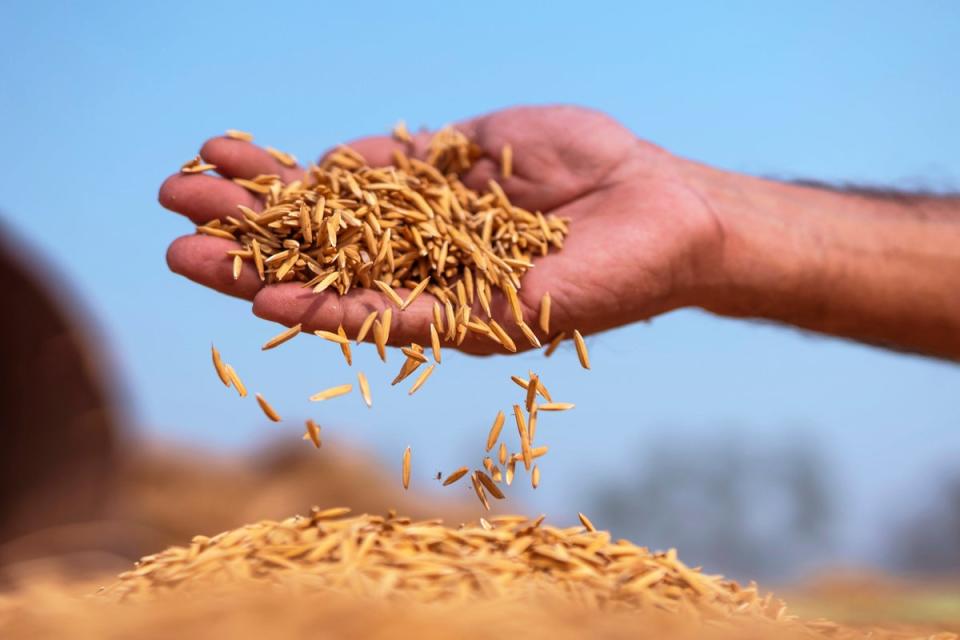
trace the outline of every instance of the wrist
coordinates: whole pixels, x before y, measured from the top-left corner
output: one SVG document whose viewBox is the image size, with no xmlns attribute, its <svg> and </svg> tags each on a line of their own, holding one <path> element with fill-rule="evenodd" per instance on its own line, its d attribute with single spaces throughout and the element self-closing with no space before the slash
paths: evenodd
<svg viewBox="0 0 960 640">
<path fill-rule="evenodd" d="M 770 319 L 812 330 L 905 349 L 955 357 L 960 354 L 960 302 L 953 293 L 960 275 L 960 203 L 957 199 L 906 196 L 857 191 L 845 192 L 771 181 L 690 164 L 690 187 L 696 190 L 716 218 L 719 229 L 716 256 L 698 276 L 692 304 L 722 315 Z"/>
<path fill-rule="evenodd" d="M 792 186 L 725 171 L 691 162 L 687 171 L 689 182 L 714 217 L 717 231 L 714 250 L 698 262 L 690 298 L 692 304 L 722 315 L 768 317 L 785 311 L 784 306 L 801 292 L 813 290 L 822 285 L 829 260 L 829 239 L 813 224 L 811 210 L 800 204 L 811 195 L 791 192 Z"/>
</svg>

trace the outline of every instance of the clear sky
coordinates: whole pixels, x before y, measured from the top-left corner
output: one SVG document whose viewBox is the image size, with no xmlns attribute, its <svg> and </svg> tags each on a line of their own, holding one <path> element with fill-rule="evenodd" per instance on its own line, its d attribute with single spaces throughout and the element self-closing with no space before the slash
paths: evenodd
<svg viewBox="0 0 960 640">
<path fill-rule="evenodd" d="M 508 374 L 540 369 L 553 394 L 579 406 L 540 427 L 552 450 L 544 462 L 541 490 L 517 492 L 530 510 L 545 509 L 566 520 L 586 501 L 586 480 L 624 478 L 645 446 L 658 439 L 695 442 L 709 433 L 776 442 L 804 431 L 821 442 L 828 455 L 843 516 L 836 554 L 853 561 L 875 558 L 891 504 L 915 503 L 960 457 L 960 367 L 763 325 L 721 319 L 687 310 L 590 339 L 594 371 L 582 372 L 569 349 L 545 363 L 539 355 L 479 360 L 452 356 L 417 396 L 384 389 L 401 359 L 383 368 L 369 350 L 354 365 L 370 374 L 376 394 L 373 412 L 354 399 L 317 408 L 304 401 L 309 392 L 350 379 L 335 347 L 305 338 L 266 354 L 258 346 L 278 329 L 251 316 L 245 303 L 214 294 L 167 272 L 163 254 L 170 239 L 192 231 L 188 223 L 156 205 L 156 187 L 209 137 L 231 127 L 254 131 L 258 140 L 310 159 L 334 143 L 389 128 L 396 119 L 433 127 L 476 113 L 516 104 L 570 102 L 608 111 L 638 134 L 682 155 L 726 168 L 766 175 L 933 189 L 960 188 L 960 5 L 952 2 L 390 3 L 137 2 L 53 3 L 7 2 L 0 26 L 0 217 L 55 268 L 58 290 L 81 301 L 106 340 L 136 428 L 152 436 L 240 450 L 272 437 L 299 437 L 299 422 L 267 427 L 252 401 L 240 402 L 221 388 L 210 371 L 208 348 L 212 339 L 249 382 L 292 418 L 312 416 L 397 466 L 403 446 L 413 444 L 423 480 L 436 469 L 451 469 L 479 448 L 491 417 L 516 398 Z"/>
</svg>

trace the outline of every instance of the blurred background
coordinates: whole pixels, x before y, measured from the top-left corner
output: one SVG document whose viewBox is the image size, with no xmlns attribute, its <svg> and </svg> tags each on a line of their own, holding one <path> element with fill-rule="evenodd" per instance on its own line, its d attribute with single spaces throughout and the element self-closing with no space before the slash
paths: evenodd
<svg viewBox="0 0 960 640">
<path fill-rule="evenodd" d="M 682 560 L 736 577 L 780 583 L 843 571 L 947 574 L 960 571 L 960 374 L 957 365 L 687 310 L 589 338 L 593 371 L 582 371 L 570 346 L 546 360 L 539 354 L 479 359 L 452 354 L 416 397 L 388 384 L 401 360 L 396 352 L 384 367 L 370 348 L 360 349 L 353 366 L 371 377 L 375 406 L 369 411 L 356 396 L 319 406 L 305 401 L 309 393 L 353 378 L 334 345 L 304 337 L 266 354 L 259 346 L 280 329 L 252 316 L 248 303 L 214 294 L 167 271 L 165 246 L 192 226 L 156 203 L 157 188 L 210 137 L 232 127 L 254 132 L 258 141 L 312 160 L 333 144 L 388 130 L 396 120 L 432 128 L 475 114 L 517 104 L 574 103 L 605 110 L 639 135 L 676 153 L 728 169 L 771 177 L 954 192 L 960 183 L 960 45 L 960 4 L 945 2 L 515 3 L 7 3 L 0 23 L 0 217 L 7 260 L 4 287 L 4 404 L 31 407 L 8 415 L 0 426 L 8 491 L 0 494 L 0 563 L 16 564 L 53 547 L 70 531 L 70 552 L 95 564 L 105 557 L 127 559 L 197 534 L 332 503 L 475 520 L 481 513 L 466 483 L 441 490 L 433 475 L 474 463 L 493 416 L 518 397 L 509 375 L 538 371 L 556 398 L 577 403 L 577 410 L 544 418 L 538 436 L 549 447 L 538 490 L 515 482 L 503 511 L 545 512 L 555 524 L 573 524 L 579 510 L 616 535 L 657 548 L 677 546 Z M 286 420 L 267 424 L 252 398 L 241 400 L 220 385 L 209 362 L 212 340 L 253 391 L 263 391 Z M 326 445 L 318 452 L 299 440 L 307 416 L 323 424 Z M 409 444 L 415 453 L 411 492 L 399 491 L 400 452 Z"/>
</svg>

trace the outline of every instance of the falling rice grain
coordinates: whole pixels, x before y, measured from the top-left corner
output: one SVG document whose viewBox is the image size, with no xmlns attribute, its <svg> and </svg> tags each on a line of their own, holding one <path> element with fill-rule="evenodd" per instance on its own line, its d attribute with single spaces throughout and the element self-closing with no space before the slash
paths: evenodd
<svg viewBox="0 0 960 640">
<path fill-rule="evenodd" d="M 368 381 L 364 373 L 359 371 L 357 375 L 358 379 L 359 387 L 364 403 L 369 407 L 372 407 L 372 401 L 370 389 Z"/>
<path fill-rule="evenodd" d="M 552 402 L 552 399 L 547 389 L 543 384 L 542 380 L 538 380 L 538 393 L 548 402 Z M 528 371 L 528 375 L 532 377 L 533 375 L 533 371 Z"/>
<path fill-rule="evenodd" d="M 478 498 L 484 506 L 486 510 L 490 510 L 490 505 L 487 499 L 482 486 L 478 478 L 476 473 L 471 475 L 471 483 L 476 494 Z"/>
<path fill-rule="evenodd" d="M 262 346 L 262 350 L 268 350 L 276 347 L 288 341 L 296 336 L 301 332 L 302 324 L 299 323 L 282 332 L 269 340 Z"/>
<path fill-rule="evenodd" d="M 231 365 L 227 364 L 225 366 L 225 370 L 232 384 L 237 391 L 240 397 L 247 397 L 247 391 L 245 386 L 242 382 L 234 369 Z"/>
<path fill-rule="evenodd" d="M 566 332 L 561 332 L 555 336 L 548 345 L 544 353 L 545 357 L 550 357 L 555 351 L 566 337 Z"/>
<path fill-rule="evenodd" d="M 381 318 L 383 337 L 383 341 L 385 345 L 389 342 L 389 338 L 392 325 L 392 308 L 387 308 L 382 312 Z"/>
<path fill-rule="evenodd" d="M 539 485 L 540 481 L 540 471 L 538 466 L 534 465 L 531 475 L 531 484 L 533 489 L 537 489 Z"/>
<path fill-rule="evenodd" d="M 541 300 L 539 314 L 539 325 L 541 329 L 545 334 L 549 334 L 550 317 L 551 307 L 551 298 L 549 292 L 545 292 Z"/>
<path fill-rule="evenodd" d="M 405 490 L 409 488 L 411 468 L 411 449 L 408 445 L 403 453 L 402 472 L 402 483 Z"/>
<path fill-rule="evenodd" d="M 495 445 L 501 433 L 505 418 L 503 411 L 499 411 L 488 433 L 486 444 L 486 451 L 490 451 Z"/>
<path fill-rule="evenodd" d="M 383 362 L 386 362 L 386 340 L 382 323 L 378 318 L 373 324 L 373 335 L 378 355 Z"/>
<path fill-rule="evenodd" d="M 436 363 L 441 363 L 441 346 L 437 326 L 433 323 L 431 323 L 430 328 L 431 346 L 433 357 Z"/>
<path fill-rule="evenodd" d="M 377 311 L 372 311 L 367 316 L 362 323 L 358 332 L 356 339 L 356 343 L 359 344 L 366 336 L 377 317 L 378 313 Z"/>
<path fill-rule="evenodd" d="M 464 466 L 451 473 L 443 482 L 443 486 L 448 486 L 454 483 L 465 475 L 469 471 L 468 467 Z"/>
<path fill-rule="evenodd" d="M 401 347 L 401 352 L 409 358 L 417 361 L 421 363 L 426 363 L 428 359 L 424 354 L 422 347 L 412 342 L 411 347 Z"/>
<path fill-rule="evenodd" d="M 578 330 L 574 330 L 574 338 L 576 349 L 581 366 L 585 369 L 590 369 L 589 355 L 582 335 Z"/>
<path fill-rule="evenodd" d="M 529 435 L 526 422 L 521 405 L 513 405 L 515 419 L 520 437 L 522 453 L 522 458 L 524 463 L 525 469 L 529 470 L 532 458 L 531 455 Z"/>
<path fill-rule="evenodd" d="M 352 366 L 352 354 L 350 344 L 342 324 L 339 324 L 337 334 L 345 341 L 340 344 L 341 351 L 348 366 Z"/>
<path fill-rule="evenodd" d="M 407 358 L 401 368 L 397 375 L 391 383 L 391 386 L 395 385 L 405 379 L 421 366 L 422 362 L 411 358 Z"/>
<path fill-rule="evenodd" d="M 234 281 L 238 280 L 241 274 L 242 270 L 243 262 L 242 258 L 238 255 L 233 258 L 232 270 L 232 274 Z"/>
<path fill-rule="evenodd" d="M 260 393 L 256 393 L 255 396 L 258 403 L 263 412 L 271 421 L 280 422 L 281 418 L 274 409 Z"/>
<path fill-rule="evenodd" d="M 525 406 L 528 412 L 532 411 L 535 402 L 539 384 L 539 376 L 532 374 L 528 381 L 525 402 Z"/>
<path fill-rule="evenodd" d="M 513 152 L 511 144 L 504 144 L 501 151 L 501 174 L 503 178 L 509 178 L 512 176 L 513 158 Z"/>
<path fill-rule="evenodd" d="M 310 440 L 316 448 L 320 448 L 322 444 L 320 437 L 320 428 L 318 424 L 311 419 L 307 419 L 306 422 L 306 431 L 303 438 Z"/>
<path fill-rule="evenodd" d="M 345 335 L 342 335 L 338 332 L 334 332 L 322 330 L 318 330 L 313 332 L 316 336 L 337 344 L 340 345 L 348 345 L 349 341 Z"/>
<path fill-rule="evenodd" d="M 538 409 L 542 411 L 564 411 L 569 410 L 575 407 L 574 403 L 551 402 L 538 405 Z"/>
<path fill-rule="evenodd" d="M 409 389 L 408 395 L 413 395 L 416 391 L 420 389 L 432 373 L 436 365 L 429 365 L 420 375 L 415 382 L 413 386 Z"/>
<path fill-rule="evenodd" d="M 498 460 L 501 465 L 506 464 L 507 460 L 508 453 L 506 445 L 504 442 L 501 442 L 498 452 Z"/>
<path fill-rule="evenodd" d="M 309 397 L 310 401 L 323 401 L 344 395 L 352 391 L 353 385 L 349 383 L 325 389 Z"/>
<path fill-rule="evenodd" d="M 493 480 L 484 472 L 480 470 L 476 470 L 476 475 L 478 479 L 487 491 L 497 499 L 503 499 L 506 497 Z"/>
<path fill-rule="evenodd" d="M 229 388 L 231 385 L 231 381 L 228 372 L 223 363 L 219 351 L 211 343 L 211 352 L 213 364 L 218 377 L 225 386 Z"/>
</svg>

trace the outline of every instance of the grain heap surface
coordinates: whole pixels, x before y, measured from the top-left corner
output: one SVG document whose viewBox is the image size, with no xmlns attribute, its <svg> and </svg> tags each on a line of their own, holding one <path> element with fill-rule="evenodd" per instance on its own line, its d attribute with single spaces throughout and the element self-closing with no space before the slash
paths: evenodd
<svg viewBox="0 0 960 640">
<path fill-rule="evenodd" d="M 169 590 L 208 588 L 212 583 L 248 580 L 267 584 L 295 581 L 318 588 L 433 602 L 515 595 L 519 592 L 563 593 L 563 597 L 594 608 L 651 607 L 709 618 L 742 615 L 784 620 L 785 608 L 781 602 L 759 594 L 754 585 L 747 588 L 687 567 L 677 559 L 676 552 L 654 553 L 623 540 L 612 541 L 609 532 L 595 530 L 584 515 L 585 526 L 557 528 L 523 516 L 499 516 L 453 529 L 436 520 L 414 522 L 398 515 L 344 517 L 348 509 L 333 508 L 279 521 L 263 521 L 213 536 L 196 536 L 188 547 L 172 547 L 160 553 L 145 557 L 104 592 L 117 599 L 151 596 Z"/>
<path fill-rule="evenodd" d="M 557 528 L 520 516 L 502 516 L 451 529 L 434 520 L 414 522 L 391 513 L 386 516 L 345 517 L 347 509 L 313 510 L 310 516 L 260 522 L 210 537 L 196 536 L 188 547 L 174 547 L 142 559 L 135 568 L 91 596 L 92 587 L 36 581 L 15 593 L 0 594 L 0 638 L 103 640 L 170 637 L 254 639 L 267 637 L 388 638 L 441 638 L 486 639 L 492 635 L 533 639 L 601 638 L 712 639 L 818 638 L 878 640 L 957 640 L 957 634 L 920 628 L 884 629 L 847 627 L 824 620 L 802 620 L 787 613 L 782 602 L 748 587 L 685 566 L 672 551 L 656 553 L 595 530 L 589 519 L 581 515 L 583 527 Z"/>
<path fill-rule="evenodd" d="M 760 593 L 755 585 L 744 586 L 684 565 L 673 550 L 657 554 L 624 540 L 613 541 L 608 532 L 595 530 L 590 520 L 581 514 L 582 527 L 558 528 L 521 516 L 501 516 L 456 528 L 447 527 L 437 520 L 415 522 L 397 515 L 345 517 L 348 509 L 334 508 L 280 521 L 264 521 L 211 537 L 196 536 L 188 547 L 173 547 L 144 559 L 101 593 L 112 601 L 147 601 L 171 593 L 215 592 L 218 585 L 296 586 L 297 592 L 373 597 L 382 602 L 430 603 L 453 607 L 484 602 L 509 602 L 528 607 L 557 605 L 605 615 L 644 612 L 705 629 L 753 629 L 809 637 L 867 637 L 859 631 L 846 629 L 827 621 L 802 621 L 787 613 L 784 602 Z"/>
</svg>

